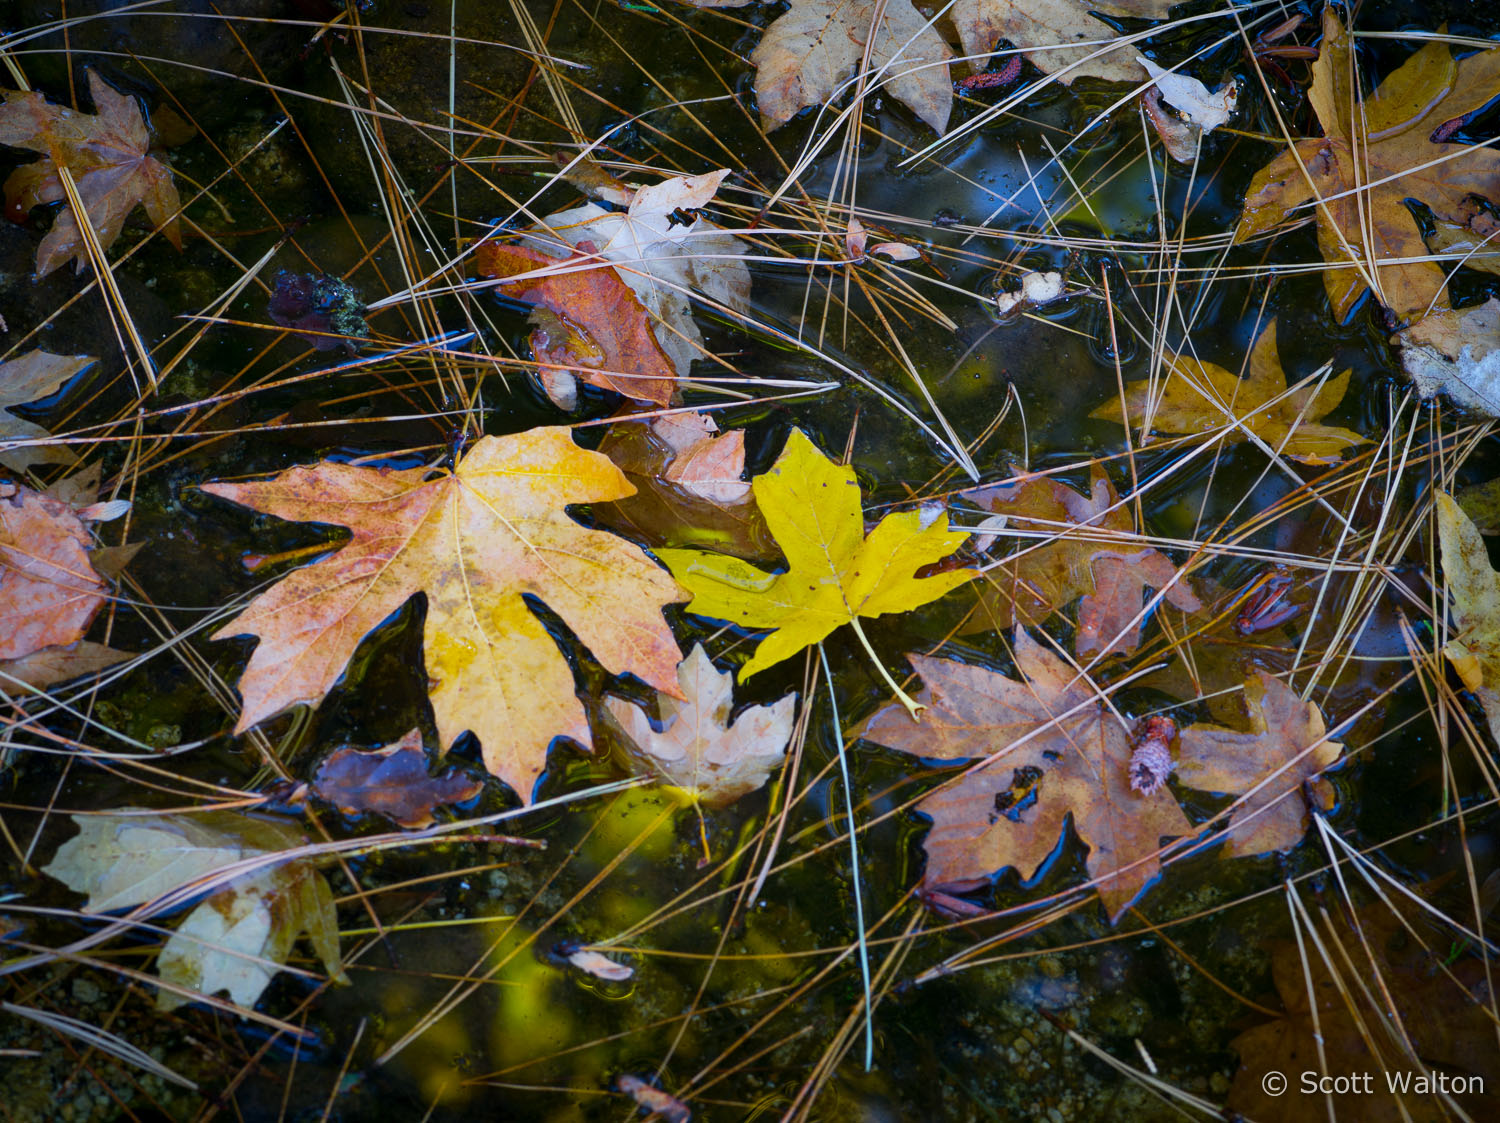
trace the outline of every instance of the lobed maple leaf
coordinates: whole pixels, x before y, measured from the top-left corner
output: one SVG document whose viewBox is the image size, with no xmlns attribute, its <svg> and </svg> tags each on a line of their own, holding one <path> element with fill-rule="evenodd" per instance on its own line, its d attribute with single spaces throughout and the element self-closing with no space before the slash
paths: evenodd
<svg viewBox="0 0 1500 1123">
<path fill-rule="evenodd" d="M 1243 380 L 1221 366 L 1184 355 L 1171 361 L 1159 398 L 1151 398 L 1149 381 L 1128 383 L 1122 403 L 1119 397 L 1094 410 L 1089 417 L 1145 428 L 1149 416 L 1151 430 L 1177 434 L 1194 434 L 1235 443 L 1248 439 L 1246 431 L 1286 457 L 1310 464 L 1335 463 L 1345 450 L 1368 440 L 1348 429 L 1322 425 L 1320 420 L 1339 405 L 1347 390 L 1351 370 L 1326 380 L 1319 389 L 1311 386 L 1290 390 L 1277 352 L 1275 320 L 1271 320 L 1250 351 L 1247 377 Z"/>
<path fill-rule="evenodd" d="M 444 751 L 467 730 L 478 736 L 486 766 L 528 804 L 553 736 L 591 745 L 586 715 L 575 694 L 572 670 L 523 595 L 536 596 L 563 620 L 608 671 L 633 673 L 665 693 L 676 695 L 675 669 L 681 655 L 662 614 L 663 605 L 686 599 L 681 589 L 636 546 L 614 535 L 584 527 L 566 514 L 566 504 L 608 501 L 632 494 L 633 488 L 606 457 L 577 447 L 566 427 L 543 427 L 512 436 L 481 438 L 452 472 L 375 469 L 329 462 L 291 469 L 266 482 L 204 484 L 207 492 L 278 517 L 348 527 L 354 537 L 329 557 L 291 573 L 212 637 L 252 634 L 261 637 L 239 685 L 245 705 L 235 731 L 239 733 L 297 703 L 316 703 L 335 684 L 362 638 L 418 591 L 427 593 L 424 654 L 432 704 Z"/>
<path fill-rule="evenodd" d="M 95 361 L 91 356 L 58 356 L 39 350 L 33 351 L 0 365 L 0 464 L 19 472 L 36 463 L 72 464 L 77 458 L 61 444 L 37 443 L 50 435 L 44 427 L 9 412 L 9 407 L 36 401 L 56 393 L 68 380 Z M 13 446 L 10 441 L 27 442 Z"/>
<path fill-rule="evenodd" d="M 1443 569 L 1457 633 L 1447 642 L 1443 651 L 1468 690 L 1472 691 L 1484 710 L 1493 736 L 1500 741 L 1500 575 L 1490 565 L 1488 551 L 1478 528 L 1452 497 L 1440 492 L 1434 496 Z"/>
<path fill-rule="evenodd" d="M 150 220 L 179 251 L 182 241 L 176 216 L 182 207 L 168 166 L 149 154 L 150 137 L 136 99 L 115 91 L 90 69 L 88 76 L 96 116 L 49 103 L 37 92 L 3 91 L 5 103 L 0 109 L 0 143 L 40 152 L 47 158 L 16 169 L 5 182 L 4 191 L 9 212 L 23 215 L 34 206 L 67 199 L 58 168 L 67 167 L 101 246 L 107 249 L 119 236 L 125 219 L 137 205 L 144 207 Z M 42 277 L 72 258 L 80 271 L 88 261 L 87 250 L 71 205 L 59 213 L 37 251 L 36 272 Z"/>
<path fill-rule="evenodd" d="M 660 701 L 661 719 L 655 723 L 639 708 L 619 698 L 605 698 L 605 711 L 633 746 L 672 786 L 682 789 L 694 801 L 713 808 L 726 805 L 766 784 L 771 770 L 782 764 L 793 729 L 797 696 L 789 695 L 770 705 L 747 707 L 731 722 L 733 674 L 718 671 L 700 645 L 696 645 L 677 670 L 683 701 L 664 696 Z"/>
<path fill-rule="evenodd" d="M 1230 858 L 1291 849 L 1301 840 L 1310 822 L 1309 799 L 1316 800 L 1320 810 L 1331 810 L 1336 797 L 1332 787 L 1320 774 L 1337 765 L 1343 746 L 1329 739 L 1319 707 L 1302 699 L 1279 679 L 1260 670 L 1243 684 L 1250 729 L 1246 733 L 1208 724 L 1197 724 L 1181 729 L 1177 774 L 1182 783 L 1194 789 L 1248 796 L 1230 815 L 1224 856 Z"/>
<path fill-rule="evenodd" d="M 1383 902 L 1360 909 L 1353 924 L 1342 911 L 1326 917 L 1316 940 L 1280 941 L 1271 948 L 1272 977 L 1285 1014 L 1238 1035 L 1231 1043 L 1241 1058 L 1225 1106 L 1235 1117 L 1271 1123 L 1300 1123 L 1309 1118 L 1308 1096 L 1276 1094 L 1268 1075 L 1373 1074 L 1370 1084 L 1344 1082 L 1329 1096 L 1318 1095 L 1317 1117 L 1357 1120 L 1363 1123 L 1430 1123 L 1457 1118 L 1500 1118 L 1500 1054 L 1496 1050 L 1487 965 L 1470 956 L 1448 966 L 1441 961 L 1453 939 L 1451 931 L 1436 929 L 1424 914 L 1404 921 Z M 1436 1072 L 1446 1077 L 1457 1096 L 1418 1086 L 1418 1079 Z M 1392 1093 L 1388 1075 L 1406 1076 L 1408 1088 L 1398 1096 Z M 1477 1088 L 1466 1078 L 1479 1077 Z"/>
<path fill-rule="evenodd" d="M 1091 495 L 1084 496 L 1052 478 L 1026 477 L 964 492 L 963 496 L 1006 520 L 1008 529 L 1056 536 L 1039 543 L 1028 536 L 1018 540 L 1015 555 L 985 573 L 980 607 L 963 628 L 967 631 L 1008 628 L 1015 623 L 1037 624 L 1081 596 L 1075 649 L 1081 657 L 1131 651 L 1141 643 L 1141 615 L 1146 587 L 1165 590 L 1164 599 L 1184 611 L 1195 612 L 1202 606 L 1186 579 L 1178 580 L 1178 568 L 1156 548 L 1136 545 L 1136 520 L 1100 467 L 1091 471 Z M 1117 535 L 1124 540 L 1115 545 L 1109 539 Z"/>
<path fill-rule="evenodd" d="M 758 106 L 772 129 L 781 126 L 806 106 L 819 106 L 853 89 L 855 78 L 861 74 L 872 87 L 876 82 L 941 135 L 947 128 L 953 97 L 947 62 L 954 56 L 929 20 L 907 0 L 791 0 L 790 8 L 766 29 L 750 60 L 757 70 L 755 85 Z"/>
<path fill-rule="evenodd" d="M 88 555 L 94 542 L 78 512 L 67 503 L 14 483 L 0 481 L 0 660 L 17 660 L 50 647 L 68 645 L 80 640 L 108 595 L 108 589 Z"/>
<path fill-rule="evenodd" d="M 347 746 L 335 750 L 319 764 L 310 784 L 312 792 L 347 814 L 378 813 L 407 829 L 423 829 L 434 822 L 434 809 L 439 805 L 467 801 L 482 791 L 482 782 L 451 768 L 435 776 L 430 774 L 420 731 L 413 728 L 397 742 L 378 750 L 366 751 Z"/>
<path fill-rule="evenodd" d="M 994 50 L 999 40 L 1006 39 L 1022 50 L 1025 57 L 1046 74 L 1053 74 L 1065 85 L 1082 76 L 1109 81 L 1141 83 L 1147 74 L 1136 60 L 1137 45 L 1123 44 L 1109 50 L 1107 43 L 1119 35 L 1114 27 L 1095 17 L 1092 13 L 1141 19 L 1163 19 L 1178 0 L 956 0 L 950 13 L 966 54 L 979 60 Z"/>
<path fill-rule="evenodd" d="M 1067 820 L 1088 848 L 1087 869 L 1113 922 L 1160 872 L 1158 852 L 1163 838 L 1193 835 L 1193 828 L 1166 787 L 1145 795 L 1131 789 L 1129 770 L 1132 748 L 1128 732 L 1100 702 L 1087 680 L 1018 627 L 1013 650 L 1022 681 L 983 668 L 915 654 L 907 656 L 925 684 L 919 698 L 929 707 L 918 723 L 893 704 L 874 714 L 859 733 L 865 738 L 915 756 L 950 761 L 994 759 L 923 798 L 916 807 L 933 821 L 923 846 L 928 858 L 924 885 L 965 891 L 1007 867 L 1015 867 L 1023 881 L 1034 877 L 1060 845 Z"/>
<path fill-rule="evenodd" d="M 1500 203 L 1500 154 L 1493 148 L 1447 142 L 1440 127 L 1476 112 L 1500 94 L 1500 48 L 1485 49 L 1456 62 L 1447 43 L 1435 40 L 1422 45 L 1367 98 L 1358 92 L 1352 38 L 1332 3 L 1323 9 L 1323 36 L 1308 96 L 1325 136 L 1299 140 L 1256 174 L 1247 190 L 1234 241 L 1241 242 L 1269 230 L 1312 202 L 1321 254 L 1329 266 L 1324 273 L 1325 287 L 1336 316 L 1342 320 L 1374 279 L 1377 298 L 1402 321 L 1424 316 L 1431 307 L 1448 307 L 1445 270 L 1429 259 L 1421 223 L 1410 204 L 1416 199 L 1439 225 L 1484 240 L 1500 228 L 1476 196 Z"/>
<path fill-rule="evenodd" d="M 345 983 L 338 948 L 339 934 L 333 895 L 326 881 L 309 861 L 294 858 L 248 875 L 209 895 L 183 919 L 156 959 L 160 977 L 208 996 L 224 989 L 241 1006 L 252 1007 L 276 973 L 272 965 L 285 964 L 297 938 L 305 931 L 331 977 Z M 72 816 L 81 833 L 62 845 L 44 872 L 89 897 L 85 911 L 99 913 L 133 907 L 172 893 L 238 862 L 294 849 L 304 841 L 291 826 L 225 811 L 167 815 L 127 807 L 108 814 Z M 158 993 L 158 1008 L 169 1012 L 192 999 L 165 988 Z"/>
<path fill-rule="evenodd" d="M 793 430 L 772 469 L 751 481 L 756 501 L 789 566 L 785 572 L 773 575 L 737 558 L 687 549 L 663 549 L 656 552 L 693 596 L 687 611 L 746 627 L 772 630 L 740 672 L 741 681 L 818 642 L 846 623 L 865 641 L 858 618 L 908 611 L 935 599 L 973 577 L 973 570 L 958 570 L 917 578 L 916 571 L 955 552 L 968 533 L 948 530 L 946 513 L 924 527 L 921 513 L 887 514 L 867 537 L 864 532 L 859 487 L 852 469 L 833 464 L 801 430 Z"/>
</svg>

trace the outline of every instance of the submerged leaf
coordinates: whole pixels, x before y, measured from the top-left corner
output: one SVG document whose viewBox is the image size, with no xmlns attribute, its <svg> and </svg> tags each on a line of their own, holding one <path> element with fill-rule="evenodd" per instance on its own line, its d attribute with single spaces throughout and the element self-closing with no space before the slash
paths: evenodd
<svg viewBox="0 0 1500 1123">
<path fill-rule="evenodd" d="M 204 491 L 281 518 L 349 527 L 354 537 L 329 556 L 284 578 L 212 637 L 254 634 L 261 639 L 240 682 L 245 706 L 235 732 L 243 731 L 297 703 L 317 703 L 343 672 L 361 639 L 418 591 L 427 594 L 424 656 L 433 710 L 444 751 L 467 730 L 478 736 L 485 765 L 529 804 L 551 740 L 559 735 L 589 746 L 588 721 L 575 693 L 573 671 L 525 597 L 541 599 L 611 673 L 632 673 L 673 696 L 680 653 L 662 614 L 663 606 L 686 598 L 671 577 L 625 539 L 583 526 L 567 515 L 567 504 L 605 501 L 632 494 L 631 486 L 607 458 L 576 446 L 568 429 L 542 427 L 517 435 L 481 438 L 451 472 L 375 469 L 330 462 L 295 468 L 264 482 L 204 484 Z"/>
<path fill-rule="evenodd" d="M 11 441 L 41 442 L 51 434 L 42 426 L 14 415 L 8 407 L 33 402 L 51 395 L 76 374 L 95 361 L 91 356 L 60 356 L 34 350 L 0 366 L 0 465 L 22 472 L 32 464 L 45 463 L 72 464 L 77 458 L 62 444 L 29 443 L 18 446 L 10 445 Z"/>
<path fill-rule="evenodd" d="M 1289 391 L 1276 346 L 1276 322 L 1270 321 L 1250 352 L 1247 377 L 1242 380 L 1221 366 L 1184 355 L 1171 361 L 1160 396 L 1153 400 L 1147 380 L 1126 385 L 1123 410 L 1119 397 L 1091 412 L 1090 417 L 1143 427 L 1149 415 L 1151 431 L 1194 435 L 1236 443 L 1247 439 L 1246 430 L 1285 457 L 1312 464 L 1334 463 L 1349 447 L 1368 442 L 1366 438 L 1350 430 L 1319 424 L 1344 398 L 1352 371 L 1347 370 L 1321 384 Z"/>
<path fill-rule="evenodd" d="M 1484 710 L 1493 736 L 1500 741 L 1500 574 L 1491 567 L 1487 548 L 1476 526 L 1450 496 L 1437 492 L 1435 503 L 1441 546 L 1442 567 L 1452 605 L 1456 633 L 1443 650 L 1467 688 L 1474 693 Z"/>
<path fill-rule="evenodd" d="M 482 791 L 482 782 L 451 768 L 436 776 L 429 775 L 427 756 L 419 730 L 413 729 L 397 742 L 377 751 L 364 751 L 351 747 L 338 748 L 320 764 L 310 784 L 314 793 L 349 815 L 372 812 L 384 815 L 403 828 L 418 829 L 432 825 L 436 806 L 467 801 Z"/>
</svg>

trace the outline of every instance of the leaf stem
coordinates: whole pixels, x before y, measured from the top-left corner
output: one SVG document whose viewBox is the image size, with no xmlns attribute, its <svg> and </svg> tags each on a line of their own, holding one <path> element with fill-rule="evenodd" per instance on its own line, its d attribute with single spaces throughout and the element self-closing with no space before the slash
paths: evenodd
<svg viewBox="0 0 1500 1123">
<path fill-rule="evenodd" d="M 908 696 L 886 669 L 863 631 L 856 614 L 851 614 L 850 622 L 857 637 L 864 648 L 875 668 L 893 692 L 895 697 L 907 710 L 914 721 L 919 719 L 918 714 L 927 707 Z"/>
</svg>

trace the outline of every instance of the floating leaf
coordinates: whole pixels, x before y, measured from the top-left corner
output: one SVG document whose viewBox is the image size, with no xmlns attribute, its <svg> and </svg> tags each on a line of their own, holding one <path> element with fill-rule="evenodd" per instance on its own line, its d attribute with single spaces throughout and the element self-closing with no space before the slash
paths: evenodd
<svg viewBox="0 0 1500 1123">
<path fill-rule="evenodd" d="M 955 761 L 996 758 L 923 798 L 916 807 L 934 823 L 923 844 L 928 858 L 924 885 L 935 890 L 972 888 L 1006 867 L 1014 867 L 1024 881 L 1036 875 L 1061 844 L 1067 820 L 1088 848 L 1087 869 L 1113 922 L 1160 872 L 1158 852 L 1163 839 L 1196 833 L 1166 787 L 1146 794 L 1131 789 L 1132 741 L 1118 719 L 1098 701 L 1092 686 L 1067 664 L 1017 629 L 1014 652 L 1024 682 L 975 666 L 913 654 L 907 656 L 925 684 L 919 697 L 929 708 L 917 723 L 895 704 L 878 711 L 861 730 L 862 737 L 919 757 Z"/>
<path fill-rule="evenodd" d="M 1315 800 L 1319 810 L 1330 811 L 1336 798 L 1331 785 L 1320 774 L 1337 765 L 1343 746 L 1327 738 L 1324 720 L 1316 705 L 1302 700 L 1278 678 L 1259 671 L 1243 685 L 1250 730 L 1241 732 L 1203 723 L 1181 729 L 1177 774 L 1182 783 L 1198 790 L 1248 795 L 1243 804 L 1231 814 L 1224 857 L 1237 857 L 1290 849 L 1301 840 L 1310 821 L 1309 799 Z"/>
<path fill-rule="evenodd" d="M 1124 42 L 1110 49 L 1107 44 L 1118 37 L 1117 29 L 1091 13 L 1140 19 L 1163 19 L 1178 0 L 956 0 L 951 13 L 966 55 L 981 60 L 1003 39 L 1022 49 L 1027 60 L 1066 86 L 1081 76 L 1116 82 L 1141 83 L 1147 76 L 1137 61 L 1137 46 Z"/>
<path fill-rule="evenodd" d="M 0 465 L 22 472 L 32 464 L 45 463 L 72 464 L 77 458 L 61 443 L 47 444 L 29 443 L 18 447 L 8 444 L 12 441 L 36 442 L 51 435 L 41 426 L 10 413 L 8 407 L 25 404 L 50 396 L 77 373 L 96 360 L 88 356 L 56 356 L 37 349 L 0 366 Z"/>
<path fill-rule="evenodd" d="M 1425 399 L 1442 393 L 1459 406 L 1489 417 L 1500 417 L 1500 298 L 1490 297 L 1485 303 L 1460 310 L 1445 309 L 1431 313 L 1391 338 L 1399 346 L 1402 367 Z"/>
<path fill-rule="evenodd" d="M 567 428 L 543 428 L 511 436 L 481 438 L 452 472 L 376 469 L 331 462 L 291 469 L 265 482 L 207 484 L 204 491 L 281 518 L 349 527 L 354 537 L 330 556 L 283 578 L 212 638 L 251 634 L 261 638 L 240 683 L 245 706 L 235 732 L 243 731 L 297 703 L 317 703 L 342 674 L 361 639 L 418 591 L 426 592 L 425 663 L 437 726 L 445 751 L 467 730 L 478 736 L 485 764 L 528 804 L 553 736 L 590 744 L 587 719 L 575 693 L 572 671 L 524 595 L 544 601 L 612 673 L 632 673 L 673 696 L 680 653 L 662 614 L 662 606 L 686 598 L 677 585 L 636 546 L 611 534 L 586 528 L 566 515 L 566 504 L 606 501 L 632 494 L 631 486 L 607 458 L 576 446 Z"/>
<path fill-rule="evenodd" d="M 768 706 L 751 706 L 740 713 L 731 725 L 733 674 L 718 671 L 698 644 L 676 670 L 684 701 L 662 696 L 660 723 L 653 723 L 640 708 L 617 698 L 605 698 L 605 709 L 637 750 L 673 786 L 683 789 L 694 801 L 713 807 L 726 805 L 766 784 L 771 770 L 782 764 L 794 724 L 796 695 L 789 695 Z"/>
<path fill-rule="evenodd" d="M 1473 692 L 1484 709 L 1493 736 L 1500 741 L 1500 574 L 1491 567 L 1487 548 L 1477 527 L 1450 496 L 1437 492 L 1435 503 L 1441 546 L 1442 567 L 1452 605 L 1456 633 L 1443 650 L 1467 688 Z"/>
<path fill-rule="evenodd" d="M 107 250 L 119 236 L 125 219 L 138 204 L 175 247 L 182 249 L 177 217 L 181 204 L 168 166 L 149 154 L 150 138 L 136 99 L 112 90 L 93 70 L 88 71 L 89 83 L 97 117 L 49 103 L 36 92 L 4 91 L 5 104 L 0 109 L 0 143 L 41 152 L 46 158 L 17 168 L 5 182 L 4 192 L 10 212 L 24 214 L 36 205 L 63 201 L 66 197 L 55 160 L 70 171 L 100 245 Z M 76 259 L 80 271 L 89 260 L 83 237 L 70 205 L 61 211 L 37 250 L 37 275 L 45 275 L 70 259 Z"/>
<path fill-rule="evenodd" d="M 69 645 L 81 639 L 109 591 L 88 557 L 93 541 L 82 520 L 70 505 L 17 484 L 0 481 L 0 660 L 18 659 L 49 647 Z"/>
</svg>

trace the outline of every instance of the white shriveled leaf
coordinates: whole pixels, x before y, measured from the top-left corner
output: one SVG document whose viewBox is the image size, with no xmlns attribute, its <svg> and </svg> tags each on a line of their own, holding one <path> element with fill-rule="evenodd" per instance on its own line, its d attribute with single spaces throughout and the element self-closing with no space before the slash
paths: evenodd
<svg viewBox="0 0 1500 1123">
<path fill-rule="evenodd" d="M 723 806 L 764 785 L 772 769 L 782 764 L 793 727 L 796 695 L 787 696 L 770 705 L 746 708 L 731 725 L 733 674 L 716 670 L 700 644 L 677 667 L 685 702 L 659 695 L 662 717 L 659 730 L 640 708 L 614 697 L 605 699 L 606 711 L 639 752 L 671 785 L 683 789 L 704 806 Z"/>
<path fill-rule="evenodd" d="M 694 358 L 705 354 L 702 334 L 693 319 L 691 293 L 739 312 L 749 313 L 751 277 L 742 257 L 747 244 L 694 212 L 710 202 L 730 170 L 724 169 L 703 175 L 673 178 L 637 190 L 626 212 L 611 211 L 592 203 L 549 215 L 535 233 L 553 243 L 536 247 L 560 257 L 565 249 L 592 250 L 615 264 L 617 273 L 651 314 L 653 334 L 681 377 L 687 377 Z"/>
<path fill-rule="evenodd" d="M 1238 84 L 1231 81 L 1211 93 L 1201 81 L 1187 75 L 1164 69 L 1148 59 L 1137 55 L 1137 61 L 1150 75 L 1156 87 L 1168 103 L 1187 117 L 1190 122 L 1205 133 L 1227 123 L 1236 108 L 1238 95 Z"/>
<path fill-rule="evenodd" d="M 1492 297 L 1484 303 L 1459 310 L 1439 309 L 1392 337 L 1399 344 L 1403 369 L 1416 384 L 1423 399 L 1442 393 L 1462 407 L 1489 417 L 1500 417 L 1500 299 Z"/>
<path fill-rule="evenodd" d="M 330 887 L 309 861 L 292 860 L 246 876 L 209 895 L 188 914 L 162 951 L 157 968 L 163 978 L 208 995 L 224 989 L 240 1005 L 252 1006 L 302 933 L 307 933 L 326 969 L 336 980 L 344 980 L 339 958 L 337 918 Z M 291 826 L 228 812 L 162 815 L 131 807 L 107 815 L 74 815 L 80 834 L 63 845 L 44 872 L 89 898 L 84 911 L 99 913 L 134 907 L 202 879 L 232 864 L 261 855 L 282 853 L 299 845 L 302 839 Z M 157 1002 L 166 1011 L 190 999 L 164 989 Z"/>
</svg>

